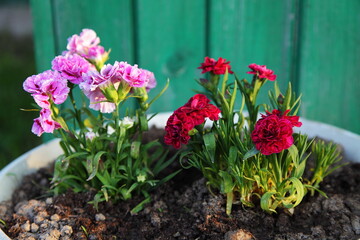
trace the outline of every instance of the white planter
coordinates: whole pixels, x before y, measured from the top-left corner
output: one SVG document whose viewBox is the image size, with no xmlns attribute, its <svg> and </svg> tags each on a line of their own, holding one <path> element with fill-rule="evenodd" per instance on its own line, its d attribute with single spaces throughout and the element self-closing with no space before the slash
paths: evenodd
<svg viewBox="0 0 360 240">
<path fill-rule="evenodd" d="M 7 166 L 0 171 L 0 182 L 1 186 L 0 197 L 0 202 L 2 201 L 9 200 L 14 189 L 20 184 L 22 177 L 36 171 L 40 168 L 46 166 L 62 153 L 62 151 L 58 143 L 59 139 L 55 139 L 47 143 L 43 144 L 24 154 L 13 161 Z M 345 130 L 326 124 L 314 121 L 303 119 L 299 120 L 303 123 L 302 127 L 296 130 L 308 135 L 310 137 L 320 137 L 337 143 L 342 145 L 344 149 L 344 153 L 347 159 L 357 162 L 360 162 L 360 135 L 355 134 Z M 167 120 L 171 113 L 162 113 L 155 116 L 149 123 L 163 129 Z M 0 228 L 0 240 L 9 240 L 10 238 L 5 235 Z"/>
</svg>

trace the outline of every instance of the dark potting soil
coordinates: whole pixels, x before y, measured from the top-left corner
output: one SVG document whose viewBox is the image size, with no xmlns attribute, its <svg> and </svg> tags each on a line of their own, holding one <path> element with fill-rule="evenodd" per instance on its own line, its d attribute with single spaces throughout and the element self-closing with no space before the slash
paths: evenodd
<svg viewBox="0 0 360 240">
<path fill-rule="evenodd" d="M 0 218 L 6 223 L 6 227 L 0 224 L 5 233 L 13 239 L 132 239 L 136 240 L 149 239 L 257 239 L 275 239 L 279 240 L 302 239 L 360 239 L 360 163 L 350 163 L 329 175 L 321 185 L 321 189 L 327 194 L 328 199 L 317 193 L 313 196 L 307 195 L 291 216 L 280 209 L 277 214 L 267 214 L 258 207 L 251 208 L 235 205 L 230 217 L 225 214 L 225 198 L 221 195 L 211 195 L 206 186 L 206 182 L 196 169 L 183 170 L 174 179 L 152 192 L 152 202 L 147 205 L 144 210 L 135 215 L 131 215 L 130 210 L 142 200 L 138 197 L 130 201 L 113 204 L 109 202 L 100 204 L 97 212 L 88 202 L 93 199 L 93 193 L 76 193 L 70 192 L 51 198 L 46 192 L 51 174 L 51 168 L 43 169 L 34 174 L 27 176 L 24 181 L 14 194 L 12 202 L 0 205 Z"/>
</svg>

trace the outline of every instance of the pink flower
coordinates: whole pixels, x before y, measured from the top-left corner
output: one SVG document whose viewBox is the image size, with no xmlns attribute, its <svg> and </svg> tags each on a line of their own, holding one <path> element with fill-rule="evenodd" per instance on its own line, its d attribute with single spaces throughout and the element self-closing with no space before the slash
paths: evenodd
<svg viewBox="0 0 360 240">
<path fill-rule="evenodd" d="M 71 54 L 75 54 L 74 53 L 78 54 L 83 57 L 94 60 L 98 60 L 102 59 L 104 54 L 105 54 L 105 51 L 103 47 L 98 45 L 100 43 L 100 39 L 97 37 L 96 32 L 90 29 L 83 29 L 80 35 L 76 35 L 76 34 L 69 38 L 68 41 L 67 48 Z"/>
<path fill-rule="evenodd" d="M 52 119 L 51 115 L 51 111 L 48 109 L 42 109 L 40 112 L 40 117 L 35 119 L 32 127 L 32 132 L 38 136 L 41 136 L 44 132 L 49 133 L 53 133 L 54 130 L 57 129 L 61 128 L 61 125 L 57 122 Z"/>
<path fill-rule="evenodd" d="M 44 72 L 37 75 L 30 76 L 24 81 L 23 86 L 24 90 L 28 92 L 33 96 L 36 103 L 42 108 L 50 108 L 51 101 L 56 104 L 62 104 L 66 99 L 70 90 L 67 86 L 67 80 L 62 77 L 60 73 L 49 70 Z"/>
<path fill-rule="evenodd" d="M 255 124 L 255 128 L 251 135 L 252 140 L 255 145 L 256 149 L 260 151 L 263 155 L 269 155 L 274 153 L 278 153 L 284 150 L 289 148 L 293 143 L 293 126 L 299 127 L 303 124 L 297 120 L 299 120 L 299 116 L 286 116 L 289 110 L 285 111 L 283 114 L 278 110 L 273 110 L 272 114 L 268 112 L 266 115 L 262 115 L 261 119 Z"/>
<path fill-rule="evenodd" d="M 123 80 L 127 82 L 131 87 L 146 87 L 150 79 L 149 78 L 149 74 L 143 70 L 139 68 L 138 67 L 136 64 L 133 66 L 128 64 L 124 66 L 123 71 L 121 76 Z"/>
<path fill-rule="evenodd" d="M 196 126 L 204 123 L 206 118 L 210 118 L 212 120 L 219 120 L 220 109 L 213 105 L 209 103 L 210 101 L 205 95 L 201 94 L 196 94 L 183 106 L 178 109 L 172 114 L 168 120 L 165 128 L 166 132 L 164 139 L 166 144 L 172 145 L 176 148 L 180 148 L 182 144 L 187 144 L 190 139 L 189 132 Z"/>
<path fill-rule="evenodd" d="M 274 74 L 273 70 L 268 69 L 267 70 L 266 65 L 264 65 L 250 64 L 248 67 L 253 70 L 246 73 L 251 74 L 259 74 L 259 78 L 265 78 L 271 81 L 275 81 L 277 76 Z"/>
<path fill-rule="evenodd" d="M 83 76 L 84 81 L 79 85 L 80 89 L 84 92 L 83 93 L 89 98 L 90 102 L 89 108 L 99 111 L 103 113 L 110 113 L 114 111 L 116 107 L 114 103 L 109 102 L 102 92 L 100 87 L 109 83 L 111 84 L 111 80 L 116 74 L 112 75 L 111 65 L 105 65 L 104 68 L 103 75 L 95 71 L 89 72 Z"/>
<path fill-rule="evenodd" d="M 82 74 L 88 72 L 91 66 L 91 64 L 86 60 L 78 55 L 75 54 L 73 55 L 57 56 L 52 62 L 52 69 L 53 69 L 60 72 L 62 76 L 74 84 L 78 84 L 83 81 L 82 80 Z"/>
<path fill-rule="evenodd" d="M 198 69 L 202 69 L 202 73 L 210 72 L 217 75 L 224 74 L 225 74 L 227 68 L 228 72 L 228 73 L 233 74 L 233 71 L 231 71 L 230 61 L 226 62 L 226 59 L 224 59 L 220 57 L 219 58 L 217 61 L 215 59 L 207 57 L 206 56 L 204 61 Z"/>
<path fill-rule="evenodd" d="M 149 91 L 154 88 L 156 87 L 157 83 L 156 79 L 155 78 L 154 73 L 144 69 L 142 69 L 143 73 L 148 80 L 147 79 L 146 90 Z"/>
</svg>

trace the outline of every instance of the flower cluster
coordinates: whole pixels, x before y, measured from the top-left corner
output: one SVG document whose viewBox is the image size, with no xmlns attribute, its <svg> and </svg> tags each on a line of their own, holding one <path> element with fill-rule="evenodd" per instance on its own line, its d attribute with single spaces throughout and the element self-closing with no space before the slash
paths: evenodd
<svg viewBox="0 0 360 240">
<path fill-rule="evenodd" d="M 210 101 L 205 95 L 201 94 L 197 94 L 188 100 L 189 101 L 183 106 L 177 109 L 169 118 L 166 125 L 165 129 L 167 133 L 164 138 L 167 145 L 172 145 L 177 149 L 181 147 L 181 144 L 187 144 L 190 138 L 189 132 L 196 126 L 204 123 L 206 118 L 208 118 L 211 120 L 218 120 L 220 111 L 217 107 L 209 103 Z"/>
<path fill-rule="evenodd" d="M 92 29 L 84 29 L 80 35 L 74 35 L 68 40 L 67 51 L 62 55 L 55 57 L 52 63 L 52 70 L 48 70 L 44 72 L 27 78 L 23 84 L 24 90 L 32 94 L 36 103 L 43 109 L 52 109 L 52 114 L 40 114 L 40 117 L 34 120 L 33 132 L 39 136 L 44 132 L 51 133 L 62 124 L 56 123 L 57 128 L 48 128 L 43 124 L 39 124 L 49 121 L 56 121 L 57 115 L 50 106 L 61 104 L 67 99 L 71 87 L 67 84 L 78 85 L 83 92 L 90 100 L 89 108 L 105 113 L 109 113 L 113 112 L 118 104 L 126 98 L 128 93 L 134 88 L 142 88 L 148 91 L 156 86 L 156 81 L 153 73 L 147 70 L 139 68 L 137 65 L 131 65 L 126 62 L 119 62 L 115 61 L 114 65 L 109 64 L 103 65 L 108 55 L 102 46 L 98 45 L 100 40 Z"/>
<path fill-rule="evenodd" d="M 148 200 L 149 196 L 147 192 L 159 183 L 170 179 L 175 173 L 162 180 L 156 179 L 157 175 L 168 165 L 155 161 L 159 158 L 165 159 L 166 153 L 165 149 L 156 141 L 148 143 L 142 143 L 142 135 L 148 128 L 148 118 L 146 111 L 155 100 L 148 101 L 148 92 L 157 85 L 154 73 L 123 61 L 116 61 L 112 64 L 106 64 L 109 53 L 100 45 L 100 40 L 95 31 L 88 29 L 83 29 L 80 35 L 74 35 L 68 39 L 67 50 L 52 60 L 52 69 L 43 72 L 29 77 L 23 82 L 23 88 L 32 95 L 39 108 L 40 116 L 33 121 L 32 132 L 40 137 L 44 133 L 53 133 L 61 138 L 60 144 L 65 153 L 56 160 L 52 188 L 55 193 L 59 193 L 71 188 L 76 192 L 86 191 L 90 188 L 98 190 L 93 202 L 96 203 L 110 199 L 114 201 L 130 199 L 133 193 L 143 194 L 146 199 L 143 204 Z M 129 98 L 136 99 L 138 108 L 131 108 L 124 111 L 120 109 Z M 80 93 L 87 97 L 90 102 L 78 104 L 74 94 L 75 89 L 80 89 Z M 157 99 L 166 89 L 166 87 L 155 97 Z M 129 114 L 120 118 L 122 112 Z"/>
<path fill-rule="evenodd" d="M 328 175 L 336 167 L 331 166 L 339 160 L 333 146 L 324 146 L 323 143 L 315 145 L 316 165 L 313 176 L 310 180 L 303 177 L 306 161 L 310 155 L 306 154 L 313 141 L 308 141 L 306 135 L 296 134 L 292 131 L 294 127 L 301 127 L 302 123 L 296 115 L 299 108 L 300 100 L 292 91 L 290 83 L 285 94 L 281 93 L 275 81 L 274 92 L 269 92 L 271 106 L 264 104 L 257 105 L 256 100 L 261 88 L 268 80 L 274 82 L 278 76 L 264 65 L 252 64 L 247 66 L 251 69 L 246 73 L 254 75 L 252 81 L 240 80 L 235 77 L 235 81 L 230 84 L 228 78 L 232 72 L 230 62 L 222 58 L 216 59 L 205 57 L 204 61 L 199 68 L 204 73 L 209 73 L 210 79 L 202 79 L 197 82 L 205 89 L 190 99 L 188 103 L 176 110 L 169 118 L 166 127 L 165 143 L 178 148 L 184 143 L 180 160 L 182 164 L 198 168 L 207 180 L 207 185 L 226 195 L 226 212 L 230 215 L 233 202 L 240 202 L 247 206 L 254 206 L 254 198 L 260 198 L 260 204 L 262 209 L 268 212 L 276 212 L 276 208 L 280 207 L 291 210 L 301 202 L 306 192 L 314 193 L 324 176 Z M 208 117 L 214 121 L 211 127 L 204 127 L 204 117 Z M 258 119 L 259 109 L 264 106 L 265 113 Z M 236 97 L 239 89 L 242 97 L 239 103 Z M 240 110 L 235 110 L 236 103 L 240 106 Z M 242 110 L 246 105 L 247 113 Z M 209 104 L 211 99 L 215 105 Z"/>
</svg>

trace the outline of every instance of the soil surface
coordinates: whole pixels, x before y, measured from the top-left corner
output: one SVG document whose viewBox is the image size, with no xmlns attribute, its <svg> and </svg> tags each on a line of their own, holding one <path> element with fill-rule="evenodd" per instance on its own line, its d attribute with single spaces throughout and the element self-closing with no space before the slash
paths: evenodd
<svg viewBox="0 0 360 240">
<path fill-rule="evenodd" d="M 139 203 L 142 199 L 134 199 L 128 202 L 116 204 L 106 203 L 100 204 L 98 212 L 88 202 L 93 199 L 93 193 L 76 193 L 70 192 L 54 197 L 48 195 L 46 191 L 52 171 L 50 166 L 24 178 L 24 182 L 14 194 L 11 202 L 0 203 L 0 225 L 4 232 L 12 239 L 110 239 L 127 239 L 131 240 L 154 239 L 230 239 L 275 239 L 279 240 L 302 239 L 360 239 L 360 163 L 351 163 L 337 170 L 322 183 L 321 189 L 327 193 L 328 199 L 316 193 L 313 197 L 307 195 L 300 205 L 296 207 L 292 216 L 281 210 L 276 214 L 270 215 L 262 211 L 259 207 L 249 208 L 238 205 L 233 207 L 232 216 L 228 217 L 225 213 L 225 199 L 222 195 L 214 196 L 207 191 L 206 183 L 199 172 L 194 169 L 184 170 L 172 180 L 162 186 L 152 193 L 152 202 L 148 204 L 144 210 L 135 215 L 130 215 L 130 210 Z"/>
</svg>

